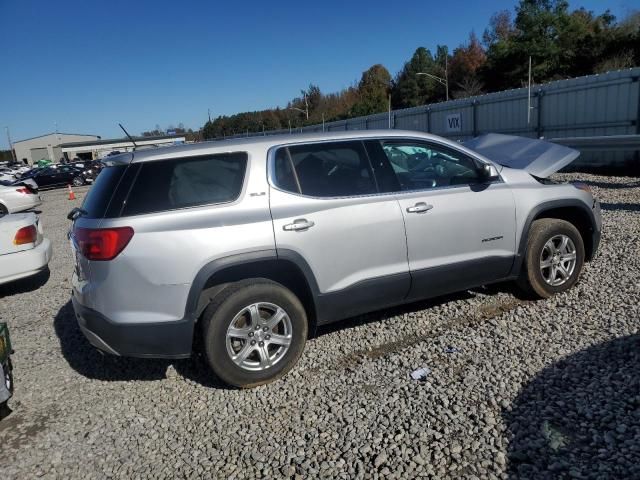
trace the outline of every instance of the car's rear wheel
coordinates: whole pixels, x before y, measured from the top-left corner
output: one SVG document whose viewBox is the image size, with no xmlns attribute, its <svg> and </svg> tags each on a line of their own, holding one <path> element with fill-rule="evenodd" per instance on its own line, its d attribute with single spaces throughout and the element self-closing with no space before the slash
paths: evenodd
<svg viewBox="0 0 640 480">
<path fill-rule="evenodd" d="M 296 363 L 303 351 L 307 336 L 308 328 L 305 309 L 297 297 L 282 285 L 268 280 L 258 279 L 238 282 L 225 288 L 205 310 L 202 316 L 204 348 L 209 365 L 217 376 L 230 385 L 246 388 L 268 383 L 285 375 Z"/>
<path fill-rule="evenodd" d="M 577 282 L 584 262 L 585 255 L 583 239 L 575 226 L 564 220 L 547 218 L 534 221 L 530 229 L 523 267 L 518 282 L 523 290 L 533 296 L 540 298 L 546 298 L 569 289 Z"/>
</svg>

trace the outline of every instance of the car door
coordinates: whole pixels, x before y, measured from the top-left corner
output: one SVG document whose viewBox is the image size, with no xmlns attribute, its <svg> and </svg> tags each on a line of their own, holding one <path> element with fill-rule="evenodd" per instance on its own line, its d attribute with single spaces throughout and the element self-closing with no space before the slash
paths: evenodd
<svg viewBox="0 0 640 480">
<path fill-rule="evenodd" d="M 408 292 L 410 284 L 407 259 L 407 250 L 402 212 L 393 194 L 379 194 L 374 174 L 363 144 L 359 141 L 342 141 L 284 146 L 270 152 L 270 204 L 278 256 L 296 261 L 306 266 L 315 280 L 316 305 L 320 322 L 339 319 L 402 302 Z"/>
<path fill-rule="evenodd" d="M 382 152 L 391 165 L 399 184 L 398 199 L 405 222 L 412 287 L 408 299 L 424 298 L 482 285 L 508 276 L 515 256 L 515 202 L 510 188 L 502 181 L 492 166 L 495 176 L 487 181 L 480 173 L 481 162 L 462 151 L 443 144 L 411 140 L 390 140 L 380 142 Z"/>
<path fill-rule="evenodd" d="M 47 167 L 37 173 L 34 178 L 39 187 L 45 187 L 53 185 L 57 182 L 57 169 L 51 167 Z"/>
</svg>

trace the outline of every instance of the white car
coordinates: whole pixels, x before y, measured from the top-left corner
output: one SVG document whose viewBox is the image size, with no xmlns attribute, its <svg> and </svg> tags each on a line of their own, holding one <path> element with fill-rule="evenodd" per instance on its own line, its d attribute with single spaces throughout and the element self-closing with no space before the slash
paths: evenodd
<svg viewBox="0 0 640 480">
<path fill-rule="evenodd" d="M 0 184 L 0 215 L 12 213 L 22 212 L 36 207 L 42 204 L 42 200 L 37 189 L 37 184 L 34 188 L 35 181 L 25 182 L 13 185 L 4 185 Z"/>
<path fill-rule="evenodd" d="M 15 181 L 15 173 L 13 170 L 6 168 L 0 167 L 0 181 L 11 182 Z"/>
<path fill-rule="evenodd" d="M 0 216 L 0 284 L 6 283 L 34 275 L 47 268 L 52 255 L 52 246 L 50 240 L 43 236 L 42 224 L 33 212 L 23 213 Z"/>
</svg>

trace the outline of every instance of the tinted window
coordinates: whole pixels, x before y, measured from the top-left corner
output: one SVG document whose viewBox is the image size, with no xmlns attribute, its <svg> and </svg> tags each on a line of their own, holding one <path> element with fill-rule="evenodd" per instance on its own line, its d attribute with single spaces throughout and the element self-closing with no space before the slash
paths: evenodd
<svg viewBox="0 0 640 480">
<path fill-rule="evenodd" d="M 141 164 L 140 171 L 124 206 L 123 215 L 134 215 L 195 206 L 235 201 L 241 192 L 247 161 L 247 153 L 232 153 L 230 154 L 211 155 L 147 162 Z"/>
<path fill-rule="evenodd" d="M 383 149 L 398 179 L 402 190 L 415 190 L 476 183 L 479 179 L 475 160 L 460 152 L 441 146 L 422 143 L 408 142 L 394 142 L 383 143 Z"/>
<path fill-rule="evenodd" d="M 368 159 L 361 142 L 336 142 L 318 144 L 293 146 L 286 149 L 282 149 L 276 154 L 275 167 L 276 184 L 282 189 L 311 196 L 324 197 L 350 196 L 376 193 L 377 191 Z"/>
<path fill-rule="evenodd" d="M 93 185 L 88 192 L 81 207 L 87 212 L 85 216 L 89 218 L 103 218 L 109 205 L 110 201 L 120 182 L 120 181 L 128 167 L 127 165 L 118 165 L 103 169 L 97 177 Z"/>
</svg>

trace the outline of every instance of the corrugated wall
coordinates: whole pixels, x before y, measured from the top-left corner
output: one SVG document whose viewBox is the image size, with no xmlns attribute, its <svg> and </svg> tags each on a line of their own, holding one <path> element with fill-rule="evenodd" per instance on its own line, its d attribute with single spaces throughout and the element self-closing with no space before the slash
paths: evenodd
<svg viewBox="0 0 640 480">
<path fill-rule="evenodd" d="M 557 138 L 631 134 L 640 134 L 640 67 L 536 85 L 531 90 L 531 107 L 529 119 L 527 115 L 528 95 L 527 87 L 451 101 L 392 111 L 390 123 L 388 112 L 373 115 L 326 123 L 323 128 L 327 131 L 339 131 L 390 128 L 412 130 L 432 133 L 456 140 L 462 140 L 485 133 L 501 133 L 548 139 Z M 585 152 L 578 160 L 577 164 L 602 165 L 620 164 L 632 158 L 638 152 Z M 292 129 L 291 133 L 323 131 L 322 124 Z M 267 132 L 267 134 L 290 133 L 287 129 Z"/>
</svg>

